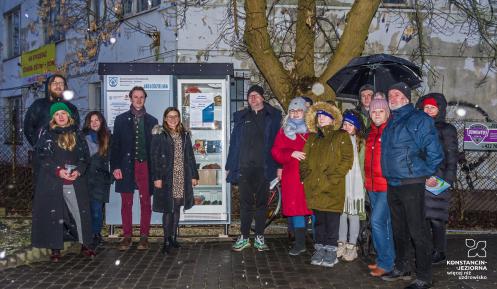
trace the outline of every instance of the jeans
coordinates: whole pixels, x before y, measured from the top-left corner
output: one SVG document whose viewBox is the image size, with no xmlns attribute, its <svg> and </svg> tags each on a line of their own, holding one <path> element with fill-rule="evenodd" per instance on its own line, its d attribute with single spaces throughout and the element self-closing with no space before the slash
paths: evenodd
<svg viewBox="0 0 497 289">
<path fill-rule="evenodd" d="M 395 251 L 392 231 L 391 222 L 390 209 L 388 205 L 386 192 L 370 192 L 368 193 L 372 208 L 371 221 L 373 244 L 377 253 L 376 262 L 377 266 L 388 272 L 392 270 L 394 266 L 395 256 Z"/>
<path fill-rule="evenodd" d="M 360 228 L 360 224 L 359 215 L 350 215 L 343 212 L 340 217 L 339 236 L 338 241 L 344 243 L 348 243 L 356 245 L 359 233 Z"/>
<path fill-rule="evenodd" d="M 92 198 L 90 204 L 91 213 L 92 225 L 92 231 L 93 235 L 100 234 L 101 232 L 103 221 L 103 203 L 100 201 Z"/>
<path fill-rule="evenodd" d="M 416 183 L 414 184 L 408 184 L 397 186 L 388 185 L 387 199 L 391 212 L 393 233 L 395 245 L 396 256 L 395 267 L 401 271 L 409 271 L 411 239 L 414 246 L 416 263 L 416 278 L 431 284 L 432 278 L 431 241 L 425 218 L 425 209 L 424 198 L 425 183 Z"/>
</svg>

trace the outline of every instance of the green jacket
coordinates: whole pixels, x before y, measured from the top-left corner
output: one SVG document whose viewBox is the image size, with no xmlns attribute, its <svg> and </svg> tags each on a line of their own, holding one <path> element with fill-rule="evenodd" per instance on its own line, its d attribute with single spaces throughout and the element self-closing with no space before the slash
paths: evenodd
<svg viewBox="0 0 497 289">
<path fill-rule="evenodd" d="M 335 125 L 329 126 L 322 128 L 316 133 L 311 133 L 304 148 L 306 155 L 306 159 L 301 161 L 300 168 L 301 178 L 304 184 L 307 204 L 310 209 L 331 212 L 342 212 L 344 207 L 345 193 L 345 176 L 352 167 L 353 159 L 353 150 L 351 141 L 349 136 L 346 132 L 339 129 L 341 122 L 341 113 L 336 107 L 328 103 L 321 103 L 319 102 L 309 109 L 306 119 L 308 125 L 315 125 L 310 131 L 316 131 L 315 118 L 315 112 L 318 110 L 325 110 L 330 113 L 335 117 Z"/>
</svg>

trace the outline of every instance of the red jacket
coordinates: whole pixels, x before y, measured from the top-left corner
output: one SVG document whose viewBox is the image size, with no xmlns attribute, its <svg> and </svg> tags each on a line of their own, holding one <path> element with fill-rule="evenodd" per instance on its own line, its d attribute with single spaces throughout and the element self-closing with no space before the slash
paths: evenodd
<svg viewBox="0 0 497 289">
<path fill-rule="evenodd" d="M 381 136 L 385 127 L 388 123 L 386 122 L 378 127 L 373 123 L 371 123 L 371 129 L 368 135 L 366 142 L 365 161 L 364 165 L 365 173 L 365 187 L 368 192 L 387 192 L 387 182 L 382 173 L 381 164 Z"/>
<path fill-rule="evenodd" d="M 282 177 L 281 181 L 282 195 L 282 211 L 284 216 L 299 216 L 312 215 L 312 211 L 307 208 L 306 199 L 303 185 L 300 181 L 300 177 L 299 168 L 300 162 L 291 156 L 293 151 L 302 151 L 307 139 L 308 134 L 297 134 L 295 141 L 290 139 L 284 134 L 283 129 L 280 129 L 275 139 L 271 152 L 274 160 L 278 163 L 282 165 Z"/>
</svg>

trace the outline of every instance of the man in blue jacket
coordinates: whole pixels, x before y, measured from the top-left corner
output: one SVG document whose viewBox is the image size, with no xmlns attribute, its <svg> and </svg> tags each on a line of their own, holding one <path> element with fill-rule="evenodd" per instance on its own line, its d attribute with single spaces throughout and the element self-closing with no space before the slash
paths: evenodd
<svg viewBox="0 0 497 289">
<path fill-rule="evenodd" d="M 227 182 L 238 183 L 240 199 L 241 234 L 231 248 L 235 251 L 241 251 L 250 246 L 249 236 L 251 224 L 255 214 L 255 238 L 254 245 L 260 252 L 268 249 L 264 239 L 264 233 L 267 210 L 267 204 L 269 189 L 269 182 L 276 178 L 277 164 L 273 159 L 270 152 L 281 122 L 281 112 L 264 101 L 264 91 L 262 87 L 255 85 L 249 88 L 247 95 L 249 107 L 233 114 L 234 126 L 231 134 L 228 158 L 225 168 L 227 172 Z"/>
<path fill-rule="evenodd" d="M 419 289 L 430 288 L 432 280 L 431 259 L 431 246 L 429 232 L 425 222 L 424 201 L 425 181 L 435 173 L 444 156 L 434 123 L 433 119 L 423 112 L 416 109 L 411 102 L 411 90 L 407 84 L 400 82 L 390 87 L 388 91 L 389 106 L 392 111 L 392 118 L 384 130 L 382 137 L 382 154 L 381 159 L 382 171 L 388 183 L 387 198 L 391 213 L 396 255 L 395 268 L 381 279 L 388 281 L 394 281 L 400 279 L 409 280 L 411 276 L 409 265 L 409 257 L 410 239 L 413 241 L 416 261 L 416 280 L 404 289 Z"/>
</svg>

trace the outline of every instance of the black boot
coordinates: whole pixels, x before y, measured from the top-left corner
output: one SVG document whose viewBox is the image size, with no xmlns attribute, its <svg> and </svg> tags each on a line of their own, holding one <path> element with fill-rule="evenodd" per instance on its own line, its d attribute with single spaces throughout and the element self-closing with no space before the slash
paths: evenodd
<svg viewBox="0 0 497 289">
<path fill-rule="evenodd" d="M 171 244 L 169 240 L 171 238 L 165 238 L 161 251 L 162 254 L 166 255 L 170 254 L 171 248 Z"/>
<path fill-rule="evenodd" d="M 445 252 L 433 251 L 432 256 L 432 264 L 437 265 L 445 263 L 446 259 L 446 255 L 443 253 Z"/>
<path fill-rule="evenodd" d="M 171 246 L 171 247 L 176 248 L 176 249 L 181 247 L 181 245 L 177 242 L 176 235 L 173 237 L 168 237 L 168 240 Z"/>
<path fill-rule="evenodd" d="M 296 256 L 306 251 L 305 243 L 305 239 L 306 229 L 304 228 L 296 228 L 295 231 L 295 243 L 293 247 L 289 252 L 290 255 L 295 256 Z"/>
</svg>

